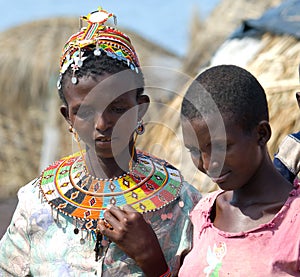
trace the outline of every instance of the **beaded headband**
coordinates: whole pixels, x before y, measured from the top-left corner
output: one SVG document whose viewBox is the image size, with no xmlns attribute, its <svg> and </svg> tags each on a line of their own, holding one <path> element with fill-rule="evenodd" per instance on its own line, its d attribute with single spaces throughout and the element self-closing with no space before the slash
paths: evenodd
<svg viewBox="0 0 300 277">
<path fill-rule="evenodd" d="M 116 25 L 116 16 L 113 14 L 106 11 L 99 7 L 98 10 L 91 13 L 86 16 L 80 16 L 80 31 L 72 35 L 68 40 L 64 46 L 60 60 L 60 74 L 57 86 L 59 90 L 61 87 L 61 77 L 71 65 L 73 71 L 72 82 L 73 84 L 77 84 L 76 71 L 81 68 L 86 58 L 85 53 L 86 50 L 92 50 L 95 56 L 107 55 L 108 57 L 122 61 L 132 70 L 138 73 L 140 64 L 137 55 L 129 37 L 125 34 L 115 28 L 103 24 L 113 16 L 115 25 Z M 82 27 L 82 23 L 83 21 L 87 23 L 87 27 Z"/>
</svg>

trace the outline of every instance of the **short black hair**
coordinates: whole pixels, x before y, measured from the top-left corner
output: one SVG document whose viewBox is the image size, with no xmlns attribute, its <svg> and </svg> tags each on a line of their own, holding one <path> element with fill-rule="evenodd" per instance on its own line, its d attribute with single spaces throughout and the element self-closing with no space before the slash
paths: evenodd
<svg viewBox="0 0 300 277">
<path fill-rule="evenodd" d="M 85 76 L 90 77 L 88 76 L 95 77 L 100 76 L 106 73 L 111 74 L 115 74 L 127 70 L 128 72 L 132 72 L 132 75 L 136 83 L 137 97 L 143 94 L 144 90 L 144 77 L 140 67 L 138 67 L 138 73 L 134 70 L 130 69 L 126 63 L 115 58 L 110 57 L 105 54 L 99 56 L 95 56 L 93 50 L 83 49 L 82 52 L 86 58 L 84 61 L 82 66 L 76 71 L 75 75 L 79 79 Z M 73 71 L 70 65 L 69 68 L 62 74 L 60 82 L 60 88 L 58 89 L 59 97 L 67 107 L 68 105 L 64 95 L 64 91 L 66 80 L 67 78 L 71 79 L 73 75 Z"/>
<path fill-rule="evenodd" d="M 181 110 L 181 115 L 189 120 L 197 118 L 202 118 L 209 114 L 217 112 L 221 113 L 221 115 L 225 114 L 232 116 L 232 119 L 246 131 L 252 130 L 260 121 L 264 120 L 269 121 L 268 105 L 265 92 L 263 88 L 256 78 L 248 71 L 240 67 L 233 65 L 218 65 L 210 68 L 199 74 L 193 82 L 189 85 L 182 103 Z"/>
</svg>

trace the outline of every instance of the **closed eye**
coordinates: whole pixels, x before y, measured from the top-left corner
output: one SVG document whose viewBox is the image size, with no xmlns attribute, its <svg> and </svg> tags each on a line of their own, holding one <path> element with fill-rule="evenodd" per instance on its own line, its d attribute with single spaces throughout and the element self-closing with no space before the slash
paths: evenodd
<svg viewBox="0 0 300 277">
<path fill-rule="evenodd" d="M 82 119 L 88 119 L 94 116 L 94 110 L 90 108 L 81 108 L 77 111 L 76 116 L 77 116 Z"/>
<path fill-rule="evenodd" d="M 188 153 L 189 151 L 191 155 L 195 157 L 199 157 L 201 156 L 201 152 L 198 148 L 194 147 L 187 147 Z"/>
<path fill-rule="evenodd" d="M 121 107 L 111 107 L 111 111 L 112 111 L 118 114 L 122 114 L 126 112 L 127 110 L 127 108 Z"/>
</svg>

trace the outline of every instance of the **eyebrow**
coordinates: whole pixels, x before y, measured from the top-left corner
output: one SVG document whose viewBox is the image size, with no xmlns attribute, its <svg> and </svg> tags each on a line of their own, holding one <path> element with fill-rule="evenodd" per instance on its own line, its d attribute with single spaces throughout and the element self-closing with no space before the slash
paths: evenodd
<svg viewBox="0 0 300 277">
<path fill-rule="evenodd" d="M 89 105 L 83 104 L 79 104 L 75 106 L 71 109 L 72 113 L 74 113 L 79 112 L 77 111 L 83 108 L 90 107 Z"/>
<path fill-rule="evenodd" d="M 117 104 L 121 102 L 124 102 L 119 99 L 116 99 L 109 104 L 109 105 L 113 104 Z"/>
<path fill-rule="evenodd" d="M 109 105 L 122 103 L 123 104 L 127 103 L 126 102 L 126 98 L 127 100 L 126 96 L 124 99 L 124 97 L 120 97 L 120 99 L 118 96 L 118 98 L 114 100 L 110 103 L 109 104 Z"/>
</svg>

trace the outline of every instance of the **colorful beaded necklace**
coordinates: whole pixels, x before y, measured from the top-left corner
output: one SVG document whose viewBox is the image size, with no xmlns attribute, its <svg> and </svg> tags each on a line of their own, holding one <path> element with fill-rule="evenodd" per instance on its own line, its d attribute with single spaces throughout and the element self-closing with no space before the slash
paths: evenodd
<svg viewBox="0 0 300 277">
<path fill-rule="evenodd" d="M 126 204 L 130 205 L 139 212 L 144 213 L 154 211 L 161 208 L 176 199 L 182 186 L 182 178 L 179 171 L 164 161 L 143 152 L 138 152 L 138 161 L 132 171 L 120 177 L 109 179 L 99 179 L 86 173 L 83 159 L 80 153 L 75 154 L 64 158 L 56 162 L 44 170 L 40 178 L 39 183 L 40 189 L 45 200 L 54 208 L 60 212 L 80 221 L 81 229 L 90 230 L 95 230 L 97 225 L 97 219 L 103 218 L 103 214 L 108 205 L 122 206 Z"/>
</svg>

